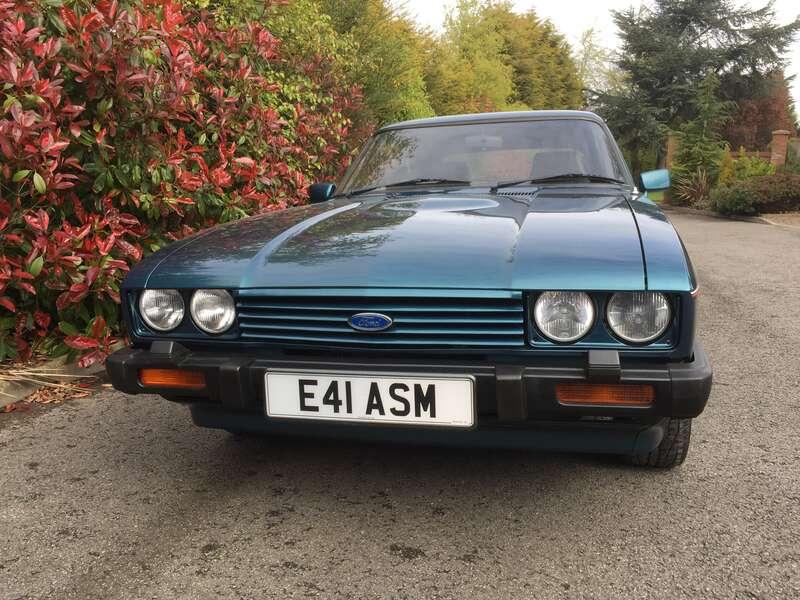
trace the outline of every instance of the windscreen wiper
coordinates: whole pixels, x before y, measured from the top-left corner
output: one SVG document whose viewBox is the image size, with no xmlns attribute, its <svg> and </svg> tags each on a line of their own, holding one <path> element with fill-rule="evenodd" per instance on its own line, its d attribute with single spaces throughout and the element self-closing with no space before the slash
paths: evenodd
<svg viewBox="0 0 800 600">
<path fill-rule="evenodd" d="M 471 181 L 454 179 L 438 178 L 417 178 L 413 179 L 391 183 L 379 186 L 374 186 L 355 190 L 343 195 L 349 197 L 365 194 L 380 189 L 388 189 L 398 187 L 410 186 L 427 184 L 444 185 L 470 185 Z"/>
<path fill-rule="evenodd" d="M 499 189 L 527 184 L 531 185 L 541 183 L 555 182 L 562 181 L 587 180 L 590 182 L 607 183 L 624 184 L 625 182 L 621 180 L 604 176 L 582 173 L 567 173 L 541 178 L 532 178 L 503 182 L 499 182 L 491 188 L 492 194 Z"/>
</svg>

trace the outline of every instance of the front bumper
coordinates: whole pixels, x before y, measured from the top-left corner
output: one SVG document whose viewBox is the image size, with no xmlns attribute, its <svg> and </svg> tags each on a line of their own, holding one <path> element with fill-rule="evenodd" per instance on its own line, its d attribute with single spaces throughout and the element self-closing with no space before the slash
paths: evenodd
<svg viewBox="0 0 800 600">
<path fill-rule="evenodd" d="M 658 446 L 663 436 L 663 424 L 667 417 L 694 418 L 704 410 L 710 391 L 712 380 L 711 364 L 701 346 L 696 345 L 690 362 L 660 363 L 641 361 L 621 363 L 616 352 L 587 352 L 583 357 L 488 360 L 472 358 L 366 356 L 358 353 L 337 356 L 292 354 L 279 351 L 235 355 L 208 351 L 194 352 L 174 342 L 154 342 L 149 349 L 122 349 L 107 360 L 107 370 L 115 388 L 130 394 L 160 394 L 172 400 L 188 403 L 197 425 L 245 431 L 435 443 L 535 448 L 545 450 L 623 453 L 647 452 Z M 476 382 L 477 426 L 470 430 L 445 430 L 436 428 L 302 422 L 268 419 L 264 413 L 264 379 L 268 368 L 353 372 L 473 375 Z M 575 382 L 649 384 L 655 389 L 655 403 L 645 408 L 603 406 L 564 406 L 555 399 L 555 384 Z M 207 386 L 201 391 L 179 391 L 142 386 L 138 376 L 140 368 L 178 368 L 204 372 Z"/>
</svg>

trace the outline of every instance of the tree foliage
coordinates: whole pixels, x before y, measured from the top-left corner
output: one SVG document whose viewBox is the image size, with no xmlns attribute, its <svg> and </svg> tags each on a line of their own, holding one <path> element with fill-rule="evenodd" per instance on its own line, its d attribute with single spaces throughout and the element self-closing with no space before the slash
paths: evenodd
<svg viewBox="0 0 800 600">
<path fill-rule="evenodd" d="M 446 18 L 444 34 L 432 44 L 426 74 L 431 103 L 438 114 L 466 113 L 484 110 L 577 108 L 582 104 L 581 91 L 582 85 L 568 44 L 549 22 L 542 21 L 532 12 L 521 14 L 514 12 L 509 1 L 460 0 Z"/>
<path fill-rule="evenodd" d="M 716 75 L 709 73 L 699 85 L 691 102 L 695 116 L 681 125 L 678 131 L 679 144 L 675 156 L 675 164 L 673 169 L 677 178 L 690 176 L 701 170 L 707 173 L 711 182 L 715 182 L 719 171 L 720 162 L 728 145 L 722 137 L 721 128 L 729 119 L 734 107 L 731 103 L 719 99 L 718 94 L 720 82 Z"/>
<path fill-rule="evenodd" d="M 694 118 L 697 112 L 695 101 L 698 85 L 711 74 L 720 78 L 720 99 L 738 102 L 751 97 L 767 83 L 767 74 L 783 67 L 783 57 L 794 36 L 800 28 L 800 19 L 783 26 L 777 25 L 772 1 L 757 10 L 738 5 L 731 0 L 655 0 L 652 4 L 636 9 L 614 12 L 614 19 L 619 29 L 622 46 L 617 63 L 626 75 L 630 88 L 625 94 L 609 93 L 599 95 L 597 101 L 615 131 L 623 132 L 632 124 L 641 123 L 649 127 L 654 123 L 673 129 Z M 628 133 L 628 152 L 642 154 L 644 133 Z"/>
<path fill-rule="evenodd" d="M 350 70 L 352 80 L 360 85 L 364 92 L 366 109 L 361 116 L 362 120 L 379 124 L 396 121 L 431 116 L 433 112 L 427 93 L 424 77 L 424 34 L 420 33 L 408 15 L 392 7 L 387 0 L 319 0 L 320 7 L 331 19 L 334 29 L 342 36 L 348 36 L 353 41 L 355 53 Z"/>
<path fill-rule="evenodd" d="M 511 67 L 514 87 L 511 103 L 535 110 L 543 109 L 578 108 L 582 103 L 582 82 L 568 43 L 549 21 L 541 21 L 533 11 L 521 14 L 514 12 L 509 1 L 487 5 L 483 16 L 502 41 L 502 52 L 506 64 Z"/>
<path fill-rule="evenodd" d="M 776 71 L 767 75 L 759 90 L 753 90 L 750 95 L 744 92 L 734 94 L 739 97 L 737 111 L 723 130 L 723 135 L 733 148 L 745 147 L 752 149 L 765 149 L 771 141 L 773 131 L 778 130 L 794 131 L 797 127 L 793 100 L 787 79 L 781 71 Z"/>
<path fill-rule="evenodd" d="M 578 78 L 583 83 L 584 93 L 584 105 L 589 108 L 593 108 L 594 101 L 598 94 L 619 95 L 625 94 L 628 88 L 626 74 L 616 65 L 616 54 L 602 46 L 598 38 L 598 31 L 592 27 L 583 32 L 574 50 L 574 60 L 576 65 Z"/>
<path fill-rule="evenodd" d="M 431 47 L 426 78 L 433 108 L 437 114 L 453 114 L 508 109 L 511 105 L 514 94 L 513 71 L 505 51 L 503 38 L 486 18 L 487 4 L 478 0 L 459 0 L 455 7 L 446 17 L 444 34 Z"/>
</svg>

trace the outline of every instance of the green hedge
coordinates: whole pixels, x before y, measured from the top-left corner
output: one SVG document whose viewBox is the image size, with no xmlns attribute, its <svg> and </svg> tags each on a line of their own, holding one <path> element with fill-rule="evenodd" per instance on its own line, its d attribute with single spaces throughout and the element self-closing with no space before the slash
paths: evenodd
<svg viewBox="0 0 800 600">
<path fill-rule="evenodd" d="M 734 183 L 728 186 L 721 186 L 713 190 L 711 197 L 711 208 L 716 212 L 727 215 L 754 215 L 762 213 L 774 213 L 794 211 L 800 210 L 800 175 L 788 173 L 780 173 L 775 175 L 755 177 Z"/>
</svg>

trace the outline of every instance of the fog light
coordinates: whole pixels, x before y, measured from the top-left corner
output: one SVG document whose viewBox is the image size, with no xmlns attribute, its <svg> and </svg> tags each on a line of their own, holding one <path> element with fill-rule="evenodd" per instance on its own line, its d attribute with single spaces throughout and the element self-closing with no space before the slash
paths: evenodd
<svg viewBox="0 0 800 600">
<path fill-rule="evenodd" d="M 556 384 L 556 396 L 559 403 L 572 405 L 609 406 L 626 406 L 643 407 L 651 405 L 655 397 L 654 388 L 649 385 L 599 384 L 570 383 L 568 384 Z"/>
<path fill-rule="evenodd" d="M 202 372 L 177 369 L 162 369 L 148 368 L 139 370 L 139 379 L 142 385 L 146 387 L 198 390 L 205 388 L 205 379 Z"/>
</svg>

